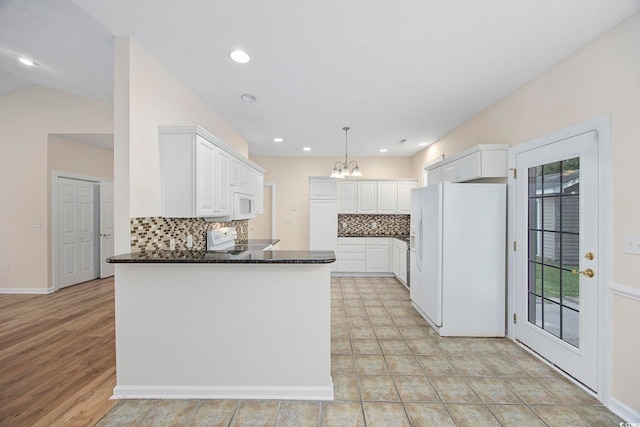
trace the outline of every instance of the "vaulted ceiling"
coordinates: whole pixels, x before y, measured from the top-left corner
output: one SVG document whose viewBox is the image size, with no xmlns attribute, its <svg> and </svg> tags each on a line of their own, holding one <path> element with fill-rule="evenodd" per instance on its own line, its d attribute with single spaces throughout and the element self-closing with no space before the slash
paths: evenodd
<svg viewBox="0 0 640 427">
<path fill-rule="evenodd" d="M 130 35 L 249 140 L 252 156 L 341 156 L 344 152 L 344 126 L 349 126 L 349 152 L 355 156 L 407 156 L 413 154 L 555 64 L 640 9 L 640 0 L 394 0 L 235 0 L 109 0 L 0 0 L 0 94 L 36 84 L 107 100 L 113 97 L 113 35 Z M 238 47 L 246 51 L 252 59 L 244 65 L 231 61 L 227 53 Z M 39 67 L 25 67 L 16 60 L 21 54 L 39 62 Z M 244 102 L 241 94 L 254 94 L 257 102 Z"/>
</svg>

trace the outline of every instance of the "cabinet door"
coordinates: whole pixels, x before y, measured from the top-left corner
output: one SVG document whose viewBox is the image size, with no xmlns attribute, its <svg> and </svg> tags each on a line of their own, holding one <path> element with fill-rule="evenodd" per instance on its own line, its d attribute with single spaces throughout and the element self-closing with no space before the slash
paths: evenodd
<svg viewBox="0 0 640 427">
<path fill-rule="evenodd" d="M 338 181 L 338 213 L 354 214 L 357 213 L 357 205 L 356 201 L 357 189 L 357 182 L 353 181 Z"/>
<path fill-rule="evenodd" d="M 457 160 L 443 166 L 442 167 L 442 175 L 441 180 L 446 183 L 453 182 L 457 181 L 459 176 L 458 164 Z"/>
<path fill-rule="evenodd" d="M 358 213 L 363 214 L 373 214 L 377 213 L 377 182 L 373 181 L 364 181 L 362 182 L 358 182 L 358 190 L 357 194 L 358 206 Z"/>
<path fill-rule="evenodd" d="M 337 184 L 335 179 L 328 179 L 310 179 L 310 199 L 318 199 L 337 200 Z"/>
<path fill-rule="evenodd" d="M 398 266 L 397 264 L 398 271 L 397 276 L 402 283 L 406 284 L 407 280 L 406 274 L 407 272 L 407 254 L 406 250 L 398 249 Z"/>
<path fill-rule="evenodd" d="M 397 205 L 398 185 L 397 181 L 379 181 L 377 184 L 377 214 L 393 214 L 397 213 Z"/>
<path fill-rule="evenodd" d="M 417 181 L 398 181 L 398 194 L 397 213 L 402 214 L 411 214 L 411 190 L 417 188 Z"/>
<path fill-rule="evenodd" d="M 399 278 L 399 254 L 400 250 L 394 246 L 393 251 L 393 273 L 396 278 Z"/>
<path fill-rule="evenodd" d="M 430 185 L 437 184 L 443 181 L 442 176 L 442 169 L 443 168 L 439 167 L 428 171 L 428 172 L 426 185 Z"/>
<path fill-rule="evenodd" d="M 218 148 L 216 148 L 215 181 L 215 195 L 216 205 L 215 212 L 216 216 L 227 216 L 231 214 L 231 195 L 230 176 L 231 158 L 230 154 L 223 150 Z"/>
<path fill-rule="evenodd" d="M 231 162 L 230 180 L 230 184 L 236 186 L 240 185 L 240 180 L 241 166 L 242 162 L 241 161 L 234 157 Z"/>
<path fill-rule="evenodd" d="M 482 176 L 481 163 L 481 154 L 483 154 L 479 151 L 469 155 L 462 158 L 458 160 L 459 176 L 458 180 L 461 181 L 469 180 L 479 178 Z"/>
<path fill-rule="evenodd" d="M 196 143 L 196 216 L 201 217 L 210 217 L 216 215 L 216 197 L 215 180 L 216 148 L 213 144 L 198 136 L 196 137 Z"/>
<path fill-rule="evenodd" d="M 389 272 L 389 249 L 388 245 L 386 246 L 366 246 L 366 272 Z"/>
</svg>

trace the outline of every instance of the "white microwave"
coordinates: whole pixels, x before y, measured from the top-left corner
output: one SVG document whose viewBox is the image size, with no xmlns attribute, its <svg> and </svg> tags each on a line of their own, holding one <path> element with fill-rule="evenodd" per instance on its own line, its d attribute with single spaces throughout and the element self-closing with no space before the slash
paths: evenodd
<svg viewBox="0 0 640 427">
<path fill-rule="evenodd" d="M 255 197 L 251 195 L 245 193 L 237 192 L 233 192 L 233 211 L 232 220 L 243 220 L 255 218 L 256 214 L 256 204 Z"/>
</svg>

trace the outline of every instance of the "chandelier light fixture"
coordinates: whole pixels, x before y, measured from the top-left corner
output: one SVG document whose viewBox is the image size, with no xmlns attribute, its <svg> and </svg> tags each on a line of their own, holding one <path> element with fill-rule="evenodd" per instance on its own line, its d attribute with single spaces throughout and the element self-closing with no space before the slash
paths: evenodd
<svg viewBox="0 0 640 427">
<path fill-rule="evenodd" d="M 342 128 L 345 132 L 345 159 L 343 163 L 339 161 L 335 163 L 333 170 L 330 177 L 335 178 L 342 178 L 350 176 L 358 177 L 363 175 L 362 174 L 356 160 L 348 161 L 348 142 L 347 135 L 350 127 L 344 127 Z"/>
</svg>

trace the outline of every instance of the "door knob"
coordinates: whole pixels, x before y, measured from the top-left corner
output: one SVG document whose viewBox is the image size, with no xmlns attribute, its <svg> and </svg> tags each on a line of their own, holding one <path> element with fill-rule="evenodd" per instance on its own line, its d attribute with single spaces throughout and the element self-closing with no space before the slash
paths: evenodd
<svg viewBox="0 0 640 427">
<path fill-rule="evenodd" d="M 583 271 L 573 270 L 571 270 L 572 274 L 581 274 L 587 277 L 591 278 L 595 276 L 595 272 L 592 269 L 588 268 Z"/>
</svg>

